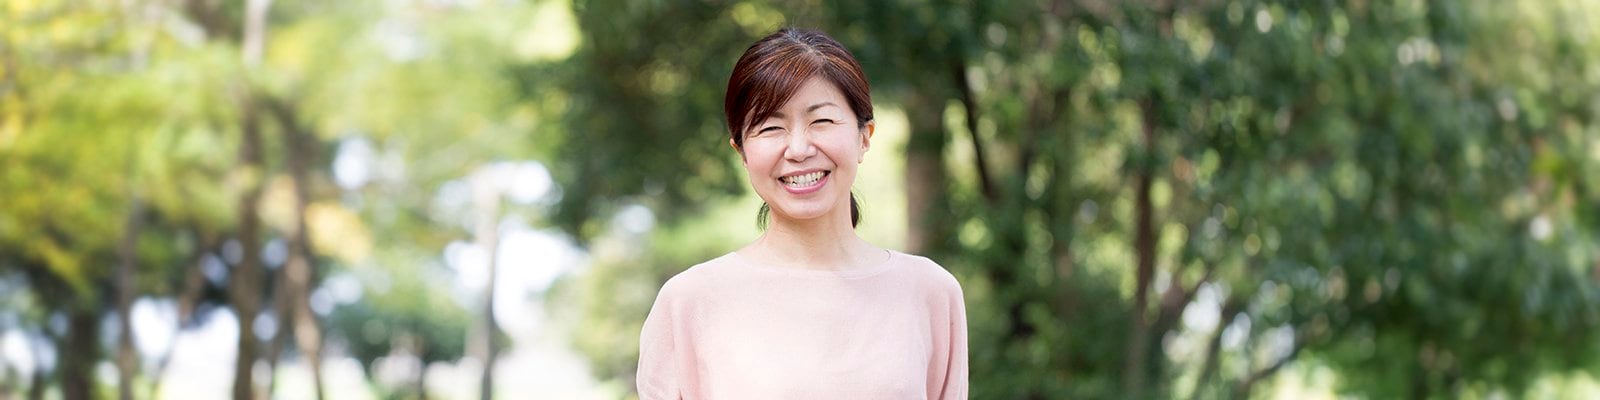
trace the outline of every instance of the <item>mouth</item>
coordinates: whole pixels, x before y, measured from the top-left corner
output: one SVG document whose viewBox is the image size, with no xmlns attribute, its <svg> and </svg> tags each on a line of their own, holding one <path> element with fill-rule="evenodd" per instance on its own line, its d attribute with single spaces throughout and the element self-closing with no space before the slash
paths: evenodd
<svg viewBox="0 0 1600 400">
<path fill-rule="evenodd" d="M 823 170 L 815 170 L 788 175 L 778 178 L 781 184 L 787 188 L 793 190 L 799 190 L 806 189 L 821 185 L 825 177 L 831 174 L 831 171 Z"/>
</svg>

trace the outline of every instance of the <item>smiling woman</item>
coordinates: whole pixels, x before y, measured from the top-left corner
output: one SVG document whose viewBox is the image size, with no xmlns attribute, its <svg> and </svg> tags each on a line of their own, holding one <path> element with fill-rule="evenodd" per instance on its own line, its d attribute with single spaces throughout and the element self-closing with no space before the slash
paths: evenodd
<svg viewBox="0 0 1600 400">
<path fill-rule="evenodd" d="M 824 132 L 839 132 L 852 121 L 860 134 L 863 153 L 875 128 L 869 87 L 862 69 L 849 52 L 826 35 L 795 30 L 783 30 L 752 46 L 738 62 L 731 76 L 725 101 L 725 115 L 730 134 L 730 143 L 748 165 L 749 157 L 745 144 L 746 138 L 756 138 L 757 151 L 770 149 L 774 139 L 787 138 L 795 123 L 827 124 L 818 126 Z M 859 205 L 853 195 L 849 197 L 851 226 L 858 224 L 860 219 Z M 757 223 L 765 228 L 771 199 L 763 196 L 764 202 Z M 790 102 L 795 108 L 804 107 L 804 111 L 789 110 L 794 114 L 786 115 L 779 109 Z"/>
<path fill-rule="evenodd" d="M 761 221 L 771 220 L 760 238 L 737 251 L 697 265 L 673 277 L 663 287 L 643 327 L 637 384 L 641 399 L 759 398 L 764 399 L 965 399 L 968 373 L 965 310 L 961 287 L 952 275 L 929 259 L 877 247 L 860 238 L 854 229 L 860 218 L 859 207 L 850 191 L 875 130 L 868 84 L 859 64 L 839 43 L 819 32 L 783 29 L 752 45 L 734 66 L 725 101 L 730 146 L 739 153 L 752 188 L 764 202 Z"/>
<path fill-rule="evenodd" d="M 853 181 L 875 125 L 870 119 L 852 118 L 853 111 L 842 106 L 846 101 L 828 80 L 818 77 L 813 77 L 804 81 L 784 107 L 766 112 L 767 116 L 730 141 L 739 150 L 753 187 L 764 202 L 758 221 L 765 227 L 769 208 L 775 204 L 784 208 L 778 217 L 803 218 L 822 215 L 831 205 L 826 200 L 843 198 L 848 200 L 849 221 L 852 228 L 860 222 L 859 206 L 847 185 Z M 812 195 L 826 188 L 844 193 Z M 844 184 L 827 185 L 830 179 Z"/>
</svg>

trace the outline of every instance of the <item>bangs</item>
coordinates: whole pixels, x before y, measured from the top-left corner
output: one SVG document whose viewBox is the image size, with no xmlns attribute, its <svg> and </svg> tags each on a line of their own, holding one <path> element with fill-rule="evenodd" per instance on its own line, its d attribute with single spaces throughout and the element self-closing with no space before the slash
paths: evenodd
<svg viewBox="0 0 1600 400">
<path fill-rule="evenodd" d="M 794 96 L 805 82 L 817 76 L 825 79 L 844 96 L 849 108 L 855 113 L 858 126 L 873 118 L 869 86 L 859 64 L 849 52 L 831 38 L 816 32 L 785 29 L 768 36 L 750 47 L 738 60 L 730 77 L 724 101 L 726 122 L 731 139 L 736 147 L 742 147 L 744 136 L 754 125 L 770 117 Z"/>
<path fill-rule="evenodd" d="M 729 121 L 733 135 L 738 137 L 741 141 L 746 132 L 756 124 L 767 119 L 794 96 L 805 82 L 817 74 L 821 61 L 813 54 L 775 54 L 774 57 L 766 57 L 753 66 L 750 73 L 744 81 L 738 83 L 737 96 L 730 110 L 750 110 L 740 117 L 738 121 Z M 788 51 L 784 53 L 795 53 L 795 51 Z"/>
</svg>

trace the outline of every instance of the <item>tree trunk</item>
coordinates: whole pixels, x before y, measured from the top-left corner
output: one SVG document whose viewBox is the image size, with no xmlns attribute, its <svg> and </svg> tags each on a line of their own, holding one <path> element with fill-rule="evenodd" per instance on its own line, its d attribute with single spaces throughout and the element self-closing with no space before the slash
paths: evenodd
<svg viewBox="0 0 1600 400">
<path fill-rule="evenodd" d="M 478 211 L 475 227 L 475 235 L 487 258 L 488 278 L 484 298 L 481 323 L 481 336 L 484 365 L 480 385 L 480 398 L 486 400 L 493 399 L 493 378 L 498 349 L 497 339 L 498 327 L 494 317 L 494 305 L 497 262 L 499 203 L 500 194 L 493 180 L 499 178 L 487 173 L 487 169 L 479 169 L 473 179 L 475 207 Z"/>
<path fill-rule="evenodd" d="M 1410 396 L 1413 399 L 1429 399 L 1431 391 L 1427 367 L 1423 364 L 1420 353 L 1413 354 L 1408 363 L 1411 367 L 1410 386 L 1411 391 Z M 1247 383 L 1255 383 L 1252 380 Z M 1247 385 L 1246 388 L 1251 387 Z"/>
<path fill-rule="evenodd" d="M 47 374 L 41 368 L 35 368 L 31 375 L 29 387 L 26 395 L 28 400 L 43 400 L 48 382 Z M 35 360 L 40 359 L 38 356 L 42 355 L 34 346 L 31 342 L 29 345 L 34 351 Z"/>
<path fill-rule="evenodd" d="M 1219 357 L 1222 334 L 1233 319 L 1237 317 L 1240 312 L 1241 304 L 1232 300 L 1228 300 L 1219 313 L 1222 317 L 1207 343 L 1202 368 L 1198 375 L 1193 391 L 1190 396 L 1190 400 L 1199 400 L 1203 394 L 1207 392 L 1209 386 L 1216 374 L 1220 361 Z M 1209 390 L 1214 393 L 1217 391 Z"/>
<path fill-rule="evenodd" d="M 948 139 L 944 124 L 942 103 L 939 98 L 922 90 L 913 94 L 906 108 L 910 130 L 906 151 L 905 185 L 907 206 L 906 248 L 909 253 L 922 254 L 947 248 L 949 226 L 942 205 L 945 201 L 942 192 L 947 185 L 948 177 L 944 162 L 943 153 Z"/>
<path fill-rule="evenodd" d="M 1054 280 L 1051 285 L 1053 293 L 1055 314 L 1061 321 L 1072 321 L 1076 317 L 1079 304 L 1078 292 L 1073 281 L 1076 269 L 1072 245 L 1076 231 L 1077 197 L 1073 192 L 1074 161 L 1066 150 L 1040 149 L 1045 154 L 1042 158 L 1052 173 L 1040 202 L 1046 228 L 1052 234 L 1048 250 L 1051 256 Z M 1055 134 L 1063 144 L 1055 144 L 1061 149 L 1072 148 L 1071 132 L 1052 132 L 1052 128 L 1057 125 L 1061 110 L 1070 94 L 1068 90 L 1059 90 L 1047 105 L 1040 99 L 1030 109 L 1034 115 L 1050 115 L 1039 120 L 1029 128 L 1042 135 Z M 1071 360 L 1074 355 L 1071 346 L 1058 346 L 1056 351 L 1058 359 Z M 1072 380 L 1067 371 L 1063 370 L 1063 380 Z"/>
<path fill-rule="evenodd" d="M 277 370 L 288 335 L 288 321 L 285 316 L 289 314 L 290 302 L 285 283 L 284 269 L 281 265 L 272 276 L 272 280 L 275 282 L 271 298 L 273 302 L 273 319 L 276 323 L 274 334 L 267 345 L 267 349 L 263 356 L 267 364 L 266 382 L 257 385 L 257 393 L 255 397 L 261 399 L 271 399 L 276 385 Z"/>
<path fill-rule="evenodd" d="M 311 369 L 315 399 L 324 399 L 321 352 L 322 348 L 322 337 L 319 324 L 310 306 L 310 288 L 315 276 L 305 223 L 306 202 L 303 196 L 296 208 L 297 233 L 291 236 L 290 257 L 286 266 L 287 292 L 291 306 L 290 315 L 293 319 L 294 336 L 300 353 Z M 303 178 L 297 184 L 303 191 Z"/>
<path fill-rule="evenodd" d="M 1153 103 L 1148 97 L 1140 102 L 1143 119 L 1143 150 L 1138 161 L 1141 165 L 1136 179 L 1135 198 L 1136 219 L 1135 234 L 1135 248 L 1137 261 L 1136 282 L 1127 355 L 1124 373 L 1125 392 L 1132 398 L 1142 398 L 1145 373 L 1145 361 L 1148 344 L 1148 325 L 1146 319 L 1146 310 L 1148 303 L 1148 294 L 1153 276 L 1155 252 L 1155 239 L 1152 203 L 1150 191 L 1153 183 L 1155 126 Z"/>
<path fill-rule="evenodd" d="M 311 368 L 313 387 L 316 400 L 324 398 L 323 390 L 321 354 L 322 340 L 320 326 L 310 306 L 310 294 L 316 274 L 306 221 L 310 194 L 309 156 L 312 152 L 309 134 L 299 120 L 290 105 L 274 99 L 271 103 L 271 109 L 281 125 L 287 166 L 294 189 L 294 224 L 286 239 L 289 245 L 288 259 L 283 269 L 283 285 L 288 307 L 281 315 L 287 320 L 292 317 L 292 324 L 280 324 L 280 329 L 292 328 L 297 347 Z"/>
<path fill-rule="evenodd" d="M 417 399 L 422 400 L 429 399 L 426 381 L 427 377 L 428 359 L 426 356 L 428 342 L 419 334 L 415 337 L 418 339 L 413 342 L 414 352 L 419 361 L 420 368 L 418 370 L 415 383 L 416 385 Z"/>
<path fill-rule="evenodd" d="M 244 400 L 253 398 L 252 367 L 259 356 L 258 342 L 254 336 L 254 321 L 261 307 L 261 289 L 263 274 L 260 258 L 260 217 L 256 209 L 261 193 L 261 156 L 259 122 L 254 105 L 246 104 L 243 111 L 243 127 L 244 139 L 241 143 L 240 153 L 241 167 L 246 177 L 245 187 L 238 203 L 239 221 L 237 239 L 243 251 L 241 259 L 230 275 L 229 294 L 238 322 L 238 348 L 233 389 L 234 400 Z"/>
<path fill-rule="evenodd" d="M 143 203 L 137 196 L 133 196 L 130 201 L 127 220 L 119 248 L 119 263 L 115 278 L 117 308 L 119 329 L 118 336 L 118 351 L 116 357 L 116 366 L 119 374 L 118 389 L 118 399 L 129 400 L 133 398 L 132 388 L 138 360 L 134 347 L 134 334 L 131 323 L 131 305 L 134 295 L 134 276 L 137 253 L 138 236 L 142 226 Z"/>
<path fill-rule="evenodd" d="M 61 392 L 65 400 L 86 400 L 98 398 L 96 389 L 97 385 L 94 378 L 94 365 L 100 359 L 99 330 L 99 316 L 94 307 L 78 304 L 69 306 L 68 333 L 57 349 L 58 353 Z"/>
<path fill-rule="evenodd" d="M 241 259 L 230 275 L 230 299 L 238 319 L 238 345 L 232 394 L 235 400 L 250 400 L 254 394 L 253 367 L 259 356 L 259 344 L 254 335 L 254 321 L 261 307 L 261 289 L 263 274 L 260 258 L 260 218 L 257 209 L 262 190 L 262 182 L 265 175 L 261 133 L 260 108 L 252 89 L 247 88 L 241 103 L 241 129 L 243 136 L 239 151 L 242 190 L 238 205 L 239 221 L 237 238 L 243 251 Z M 247 70 L 253 70 L 260 59 L 265 40 L 266 16 L 271 0 L 250 0 L 246 7 L 242 45 L 242 54 Z"/>
<path fill-rule="evenodd" d="M 181 332 L 192 320 L 193 313 L 197 307 L 205 286 L 205 279 L 202 267 L 207 255 L 214 250 L 214 239 L 208 234 L 197 233 L 199 243 L 183 279 L 182 290 L 177 300 L 177 319 L 175 332 Z M 164 373 L 177 346 L 169 346 L 164 352 L 151 375 L 152 383 L 145 398 L 152 399 L 158 398 L 164 379 Z"/>
</svg>

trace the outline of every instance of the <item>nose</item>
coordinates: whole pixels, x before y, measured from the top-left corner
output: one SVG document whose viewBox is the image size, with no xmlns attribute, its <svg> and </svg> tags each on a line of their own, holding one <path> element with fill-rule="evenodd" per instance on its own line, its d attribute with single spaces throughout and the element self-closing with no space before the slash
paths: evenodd
<svg viewBox="0 0 1600 400">
<path fill-rule="evenodd" d="M 793 134 L 788 135 L 788 142 L 783 156 L 788 160 L 797 162 L 805 160 L 812 156 L 816 153 L 816 148 L 808 131 L 804 129 L 793 131 Z"/>
</svg>

